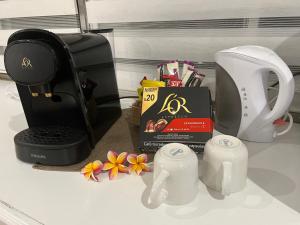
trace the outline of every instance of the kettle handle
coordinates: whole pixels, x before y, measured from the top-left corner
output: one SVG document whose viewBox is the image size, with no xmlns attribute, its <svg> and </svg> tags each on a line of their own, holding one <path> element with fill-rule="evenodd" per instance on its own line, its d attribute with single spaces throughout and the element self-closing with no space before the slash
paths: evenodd
<svg viewBox="0 0 300 225">
<path fill-rule="evenodd" d="M 162 188 L 165 181 L 169 176 L 171 174 L 166 170 L 162 170 L 155 180 L 154 181 L 154 182 L 151 189 L 149 198 L 148 199 L 148 203 L 150 204 L 154 202 L 156 203 L 154 204 L 160 204 L 167 198 L 168 194 L 167 190 L 166 190 Z"/>
<path fill-rule="evenodd" d="M 266 122 L 268 123 L 272 123 L 277 119 L 281 117 L 285 113 L 289 106 L 293 98 L 294 94 L 294 81 L 293 76 L 290 70 L 286 64 L 281 60 L 276 64 L 279 64 L 269 67 L 268 69 L 272 71 L 277 75 L 279 82 L 279 91 L 278 95 L 277 100 L 273 108 L 265 117 Z"/>
</svg>

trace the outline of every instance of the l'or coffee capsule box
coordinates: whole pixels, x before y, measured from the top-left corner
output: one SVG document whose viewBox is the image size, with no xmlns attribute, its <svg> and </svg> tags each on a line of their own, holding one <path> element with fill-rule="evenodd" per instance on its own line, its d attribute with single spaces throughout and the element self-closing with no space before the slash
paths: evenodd
<svg viewBox="0 0 300 225">
<path fill-rule="evenodd" d="M 172 87 L 145 87 L 143 91 L 142 108 L 142 112 L 140 126 L 140 137 L 139 146 L 142 151 L 147 152 L 155 152 L 165 144 L 174 142 L 186 144 L 192 149 L 197 152 L 203 151 L 205 143 L 212 137 L 213 126 L 212 115 L 212 107 L 209 89 L 205 87 L 178 87 L 180 88 Z"/>
</svg>

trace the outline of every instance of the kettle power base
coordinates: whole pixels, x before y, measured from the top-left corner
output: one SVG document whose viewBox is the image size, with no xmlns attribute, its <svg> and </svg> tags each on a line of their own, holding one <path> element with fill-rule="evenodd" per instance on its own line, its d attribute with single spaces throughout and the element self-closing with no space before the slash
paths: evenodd
<svg viewBox="0 0 300 225">
<path fill-rule="evenodd" d="M 87 158 L 91 151 L 91 147 L 90 147 L 87 133 L 85 131 L 75 128 L 63 126 L 51 126 L 49 127 L 33 127 L 22 131 L 15 135 L 14 139 L 17 158 L 22 161 L 29 163 L 47 165 L 53 165 L 58 166 L 69 165 L 77 163 Z"/>
</svg>

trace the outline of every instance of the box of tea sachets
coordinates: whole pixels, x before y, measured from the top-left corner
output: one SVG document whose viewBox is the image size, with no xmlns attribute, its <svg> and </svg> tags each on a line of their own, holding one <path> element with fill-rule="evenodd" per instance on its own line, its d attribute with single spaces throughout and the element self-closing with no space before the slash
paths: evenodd
<svg viewBox="0 0 300 225">
<path fill-rule="evenodd" d="M 139 148 L 145 152 L 155 152 L 161 147 L 166 144 L 176 142 L 186 144 L 192 149 L 197 152 L 203 151 L 204 145 L 212 136 L 213 127 L 212 114 L 212 107 L 209 89 L 205 87 L 151 87 L 145 87 L 143 91 L 141 120 L 140 123 L 140 131 Z"/>
</svg>

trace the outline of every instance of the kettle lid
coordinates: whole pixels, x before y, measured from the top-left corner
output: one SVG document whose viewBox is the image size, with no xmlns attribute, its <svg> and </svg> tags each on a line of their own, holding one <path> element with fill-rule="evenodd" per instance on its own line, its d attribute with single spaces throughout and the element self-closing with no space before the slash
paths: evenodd
<svg viewBox="0 0 300 225">
<path fill-rule="evenodd" d="M 240 46 L 222 50 L 216 53 L 216 61 L 220 56 L 225 55 L 229 55 L 227 54 L 235 55 L 240 57 L 244 57 L 251 58 L 258 61 L 262 62 L 266 62 L 270 63 L 275 64 L 282 61 L 276 53 L 272 50 L 268 48 L 260 46 L 250 45 L 246 45 L 244 46 Z"/>
</svg>

